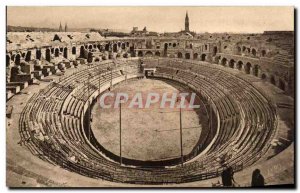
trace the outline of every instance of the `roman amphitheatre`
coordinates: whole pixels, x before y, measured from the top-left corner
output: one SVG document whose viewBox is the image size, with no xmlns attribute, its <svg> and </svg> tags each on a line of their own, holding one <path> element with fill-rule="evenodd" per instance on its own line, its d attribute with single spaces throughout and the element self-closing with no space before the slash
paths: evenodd
<svg viewBox="0 0 300 193">
<path fill-rule="evenodd" d="M 12 187 L 209 187 L 220 186 L 220 176 L 225 167 L 232 166 L 237 183 L 242 187 L 250 187 L 252 171 L 258 168 L 264 176 L 266 185 L 294 184 L 294 84 L 294 31 L 266 31 L 260 34 L 250 34 L 206 33 L 192 37 L 187 24 L 185 30 L 175 37 L 155 36 L 103 37 L 99 32 L 7 32 L 6 69 L 6 102 L 7 186 Z M 130 108 L 100 109 L 98 98 L 106 92 L 148 93 L 152 91 L 163 92 L 193 92 L 197 94 L 197 102 L 201 107 L 195 110 L 177 109 L 160 109 L 157 105 L 149 109 Z"/>
</svg>

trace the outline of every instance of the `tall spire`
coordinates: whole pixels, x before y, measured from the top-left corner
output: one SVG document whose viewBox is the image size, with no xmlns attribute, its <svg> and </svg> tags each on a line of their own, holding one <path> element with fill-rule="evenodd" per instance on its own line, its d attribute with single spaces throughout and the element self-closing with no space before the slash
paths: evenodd
<svg viewBox="0 0 300 193">
<path fill-rule="evenodd" d="M 62 32 L 62 26 L 60 21 L 59 32 Z"/>
<path fill-rule="evenodd" d="M 65 31 L 66 33 L 68 29 L 67 24 L 66 22 L 65 24 Z"/>
<path fill-rule="evenodd" d="M 188 13 L 186 10 L 185 24 L 185 31 L 187 32 L 191 31 L 189 29 L 189 20 Z"/>
</svg>

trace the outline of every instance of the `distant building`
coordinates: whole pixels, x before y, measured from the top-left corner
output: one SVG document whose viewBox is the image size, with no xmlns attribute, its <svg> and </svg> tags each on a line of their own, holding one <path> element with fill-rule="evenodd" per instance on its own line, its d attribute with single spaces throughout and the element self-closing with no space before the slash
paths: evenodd
<svg viewBox="0 0 300 193">
<path fill-rule="evenodd" d="M 63 32 L 61 23 L 60 21 L 59 32 L 62 32 L 62 30 Z"/>
<path fill-rule="evenodd" d="M 68 31 L 67 22 L 65 25 L 65 32 L 67 32 Z"/>
<path fill-rule="evenodd" d="M 130 33 L 131 36 L 144 36 L 142 37 L 147 36 L 158 36 L 158 33 L 156 32 L 147 31 L 147 28 L 145 27 L 144 26 L 143 30 L 138 30 L 138 27 L 133 27 L 133 29 Z"/>
</svg>

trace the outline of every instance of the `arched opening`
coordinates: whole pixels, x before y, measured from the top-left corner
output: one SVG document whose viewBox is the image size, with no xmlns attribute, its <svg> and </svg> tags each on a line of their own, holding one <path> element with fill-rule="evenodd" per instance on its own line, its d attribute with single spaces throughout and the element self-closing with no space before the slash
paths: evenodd
<svg viewBox="0 0 300 193">
<path fill-rule="evenodd" d="M 190 59 L 190 53 L 186 53 L 185 56 L 186 59 Z"/>
<path fill-rule="evenodd" d="M 92 63 L 93 59 L 93 55 L 92 52 L 90 52 L 88 53 L 88 57 L 87 61 L 88 63 Z"/>
<path fill-rule="evenodd" d="M 6 67 L 9 67 L 10 65 L 10 60 L 11 60 L 9 55 L 6 55 Z"/>
<path fill-rule="evenodd" d="M 51 48 L 51 54 L 54 54 L 54 48 Z"/>
<path fill-rule="evenodd" d="M 226 66 L 227 60 L 228 59 L 224 58 L 221 60 L 221 64 L 224 66 Z"/>
<path fill-rule="evenodd" d="M 261 51 L 261 56 L 264 57 L 265 57 L 266 53 L 266 51 L 264 50 Z"/>
<path fill-rule="evenodd" d="M 118 47 L 121 47 L 121 42 L 119 42 L 117 43 Z"/>
<path fill-rule="evenodd" d="M 263 73 L 261 76 L 262 81 L 263 80 L 266 80 L 267 77 L 266 74 Z"/>
<path fill-rule="evenodd" d="M 167 50 L 168 48 L 168 43 L 165 43 L 164 46 L 164 50 Z"/>
<path fill-rule="evenodd" d="M 253 74 L 254 76 L 258 76 L 259 66 L 257 65 L 256 64 L 253 68 Z"/>
<path fill-rule="evenodd" d="M 72 54 L 75 55 L 76 55 L 76 47 L 72 47 Z"/>
<path fill-rule="evenodd" d="M 95 58 L 95 62 L 99 62 L 101 60 L 98 58 L 99 57 Z"/>
<path fill-rule="evenodd" d="M 176 46 L 176 43 L 173 43 L 173 48 L 177 47 Z"/>
<path fill-rule="evenodd" d="M 45 53 L 46 57 L 46 59 L 49 63 L 51 59 L 51 50 L 50 49 L 46 49 L 46 55 Z"/>
<path fill-rule="evenodd" d="M 22 58 L 25 58 L 26 54 L 27 53 L 23 53 L 21 54 Z"/>
<path fill-rule="evenodd" d="M 240 60 L 237 64 L 237 69 L 240 70 L 241 70 L 243 66 L 243 62 L 241 61 Z"/>
<path fill-rule="evenodd" d="M 217 54 L 218 50 L 217 46 L 214 46 L 213 49 L 213 56 L 215 56 Z"/>
<path fill-rule="evenodd" d="M 153 57 L 153 53 L 151 51 L 147 51 L 145 54 L 145 57 Z"/>
<path fill-rule="evenodd" d="M 240 55 L 242 51 L 241 47 L 239 45 L 237 48 L 237 54 Z"/>
<path fill-rule="evenodd" d="M 142 51 L 138 51 L 138 57 L 143 57 L 143 52 Z"/>
<path fill-rule="evenodd" d="M 170 58 L 175 58 L 175 55 L 174 54 L 170 54 L 169 57 Z"/>
<path fill-rule="evenodd" d="M 182 53 L 180 52 L 178 52 L 177 56 L 178 58 L 182 58 Z"/>
<path fill-rule="evenodd" d="M 193 45 L 191 43 L 189 47 L 191 50 L 193 47 Z"/>
<path fill-rule="evenodd" d="M 122 49 L 125 49 L 125 43 L 122 43 L 121 46 Z"/>
<path fill-rule="evenodd" d="M 256 51 L 253 47 L 252 51 L 252 55 L 255 56 L 256 56 Z"/>
<path fill-rule="evenodd" d="M 208 45 L 205 44 L 205 50 L 208 50 Z"/>
<path fill-rule="evenodd" d="M 59 49 L 57 47 L 55 50 L 55 57 L 59 57 Z"/>
<path fill-rule="evenodd" d="M 270 83 L 274 85 L 276 85 L 276 81 L 274 76 L 272 74 L 270 77 Z"/>
<path fill-rule="evenodd" d="M 160 57 L 160 52 L 156 51 L 158 52 L 155 52 L 155 56 Z"/>
<path fill-rule="evenodd" d="M 234 64 L 235 62 L 232 58 L 229 62 L 229 66 L 230 68 L 234 68 Z"/>
<path fill-rule="evenodd" d="M 109 44 L 106 44 L 105 47 L 105 51 L 109 51 Z"/>
<path fill-rule="evenodd" d="M 88 45 L 85 45 L 84 48 L 87 49 L 88 49 Z"/>
<path fill-rule="evenodd" d="M 201 61 L 206 61 L 206 54 L 202 54 L 201 57 Z M 220 59 L 220 57 L 215 57 L 218 58 Z"/>
<path fill-rule="evenodd" d="M 68 52 L 67 47 L 65 47 L 63 52 L 63 56 L 66 58 L 68 58 Z"/>
<path fill-rule="evenodd" d="M 244 45 L 242 48 L 243 53 L 244 52 L 246 51 L 246 47 Z"/>
<path fill-rule="evenodd" d="M 249 63 L 246 63 L 245 69 L 245 73 L 248 74 L 250 74 L 251 64 L 252 63 L 247 62 Z"/>
<path fill-rule="evenodd" d="M 220 60 L 220 56 L 215 56 L 214 61 L 215 64 L 218 64 Z M 201 58 L 202 62 L 203 60 L 202 59 L 202 55 Z"/>
<path fill-rule="evenodd" d="M 88 48 L 90 51 L 94 48 L 93 47 L 92 45 L 89 45 Z"/>
<path fill-rule="evenodd" d="M 63 52 L 63 47 L 61 47 L 59 48 L 60 52 Z"/>
<path fill-rule="evenodd" d="M 281 90 L 285 91 L 285 82 L 281 79 L 279 79 L 279 85 L 278 85 Z"/>
<path fill-rule="evenodd" d="M 28 51 L 26 54 L 25 61 L 28 62 L 31 60 L 31 51 Z"/>
<path fill-rule="evenodd" d="M 36 59 L 40 60 L 42 55 L 41 50 L 37 49 L 36 52 Z"/>
<path fill-rule="evenodd" d="M 17 54 L 15 58 L 15 63 L 16 65 L 20 65 L 20 62 L 21 58 L 20 54 Z"/>
<path fill-rule="evenodd" d="M 247 53 L 250 53 L 251 52 L 250 48 L 247 48 Z"/>
<path fill-rule="evenodd" d="M 130 43 L 128 42 L 126 42 L 126 46 L 129 47 Z"/>
<path fill-rule="evenodd" d="M 118 45 L 117 44 L 113 44 L 113 52 L 117 52 L 118 48 Z"/>
<path fill-rule="evenodd" d="M 82 45 L 80 48 L 80 58 L 85 58 L 85 53 L 84 55 L 85 49 L 84 45 L 83 47 Z"/>
<path fill-rule="evenodd" d="M 198 59 L 198 53 L 194 53 L 193 58 L 194 60 Z"/>
</svg>

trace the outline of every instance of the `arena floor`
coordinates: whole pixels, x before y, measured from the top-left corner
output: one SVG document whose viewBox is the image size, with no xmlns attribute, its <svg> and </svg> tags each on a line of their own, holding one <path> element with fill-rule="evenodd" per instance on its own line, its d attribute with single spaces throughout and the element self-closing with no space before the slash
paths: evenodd
<svg viewBox="0 0 300 193">
<path fill-rule="evenodd" d="M 187 92 L 192 92 L 176 84 L 159 80 L 145 79 L 133 80 L 126 83 L 122 83 L 113 88 L 113 93 L 123 92 L 128 93 L 129 97 L 128 102 L 122 105 L 122 157 L 136 160 L 149 161 L 153 161 L 170 159 L 180 157 L 181 153 L 180 148 L 180 118 L 179 109 L 164 108 L 160 108 L 160 103 L 156 103 L 148 108 L 128 108 L 130 102 L 133 96 L 138 92 L 145 94 L 152 92 L 162 93 Z M 105 109 L 101 108 L 97 102 L 92 109 L 92 128 L 94 135 L 100 144 L 107 150 L 118 156 L 120 152 L 120 137 L 119 108 L 113 108 Z M 186 155 L 192 151 L 199 139 L 202 131 L 201 117 L 206 116 L 202 114 L 199 116 L 195 110 L 182 109 L 182 116 L 183 154 Z"/>
</svg>

